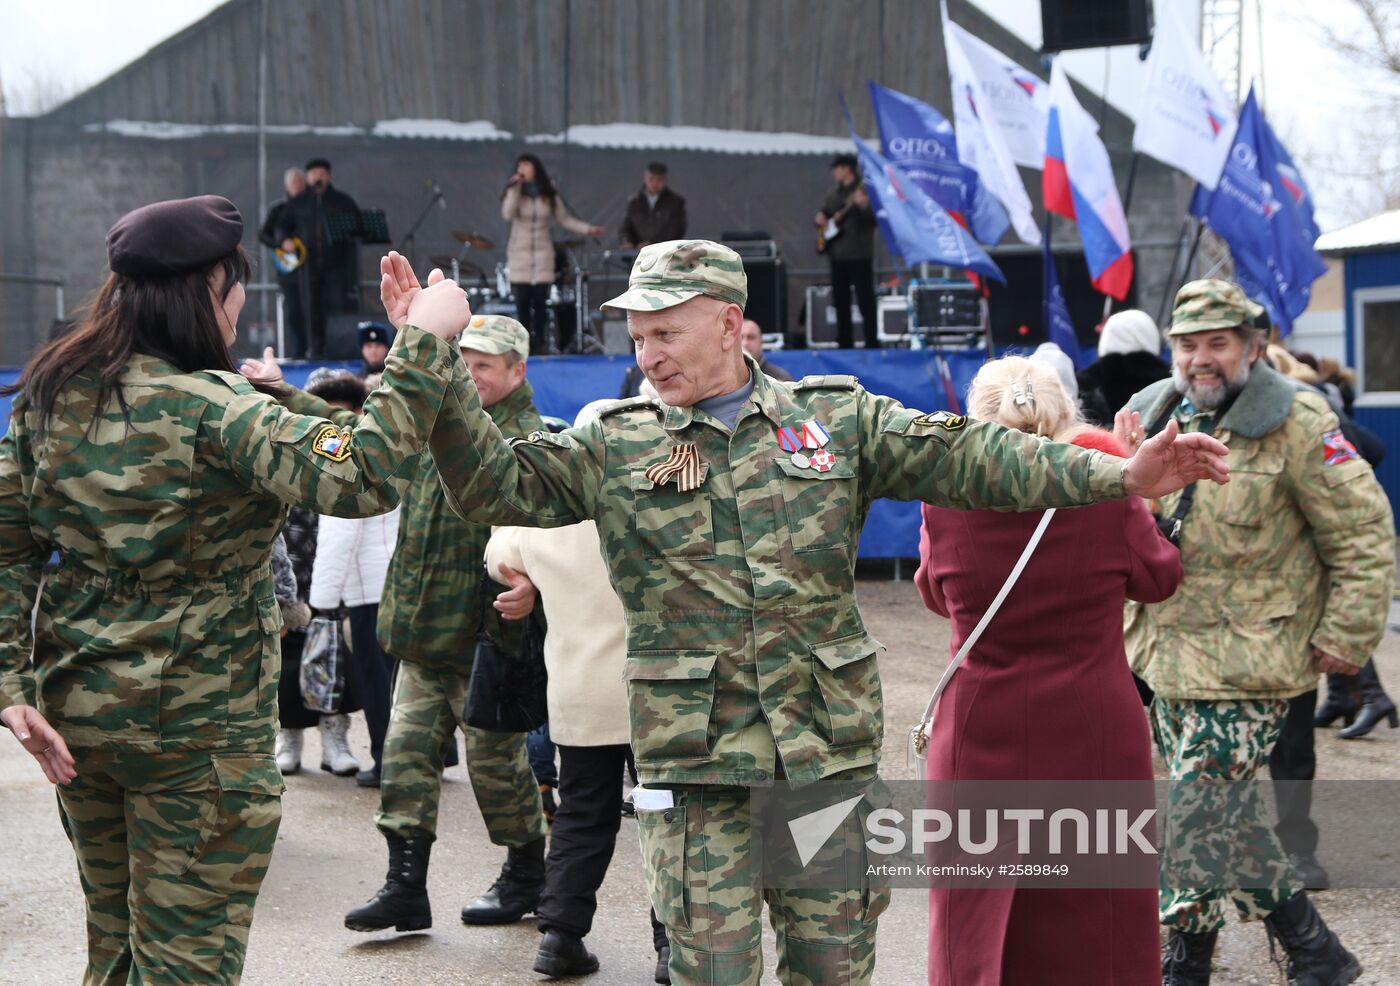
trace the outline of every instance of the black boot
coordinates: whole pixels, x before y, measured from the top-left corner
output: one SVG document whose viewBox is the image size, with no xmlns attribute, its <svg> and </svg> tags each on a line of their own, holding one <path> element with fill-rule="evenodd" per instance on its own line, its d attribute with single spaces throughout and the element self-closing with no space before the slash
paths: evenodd
<svg viewBox="0 0 1400 986">
<path fill-rule="evenodd" d="M 1353 739 L 1368 735 L 1382 719 L 1387 719 L 1391 729 L 1400 727 L 1400 715 L 1395 704 L 1386 694 L 1381 685 L 1373 660 L 1368 660 L 1358 675 L 1362 704 L 1354 723 L 1339 731 L 1338 736 L 1344 739 Z"/>
<path fill-rule="evenodd" d="M 581 937 L 552 928 L 545 932 L 533 966 L 534 971 L 554 978 L 592 974 L 599 969 L 599 963 L 595 955 L 588 951 Z"/>
<path fill-rule="evenodd" d="M 523 847 L 508 849 L 508 855 L 499 877 L 486 894 L 464 907 L 461 912 L 462 921 L 467 924 L 501 924 L 514 922 L 537 908 L 545 883 L 545 839 L 541 837 Z"/>
<path fill-rule="evenodd" d="M 389 866 L 385 884 L 369 902 L 345 915 L 345 927 L 357 931 L 377 931 L 392 927 L 398 932 L 416 931 L 430 928 L 432 923 L 430 906 L 426 888 L 426 879 L 431 843 L 429 839 L 422 837 L 410 839 L 386 835 L 389 851 Z"/>
<path fill-rule="evenodd" d="M 1314 727 L 1325 728 L 1330 726 L 1338 719 L 1342 719 L 1347 727 L 1355 720 L 1360 703 L 1355 681 L 1352 676 L 1330 672 L 1326 676 L 1327 682 L 1326 699 L 1316 711 L 1314 717 Z"/>
<path fill-rule="evenodd" d="M 1271 939 L 1278 938 L 1287 955 L 1287 975 L 1289 986 L 1344 986 L 1355 981 L 1361 974 L 1360 962 L 1342 946 L 1336 935 L 1329 930 L 1306 894 L 1300 892 L 1265 917 L 1265 925 Z"/>
<path fill-rule="evenodd" d="M 1211 961 L 1216 942 L 1218 931 L 1192 933 L 1171 929 L 1164 949 L 1162 963 L 1163 986 L 1208 986 L 1211 974 Z"/>
<path fill-rule="evenodd" d="M 656 968 L 654 974 L 654 982 L 663 986 L 670 986 L 672 980 L 669 971 L 669 964 L 671 951 L 669 945 L 664 945 L 658 951 Z"/>
</svg>

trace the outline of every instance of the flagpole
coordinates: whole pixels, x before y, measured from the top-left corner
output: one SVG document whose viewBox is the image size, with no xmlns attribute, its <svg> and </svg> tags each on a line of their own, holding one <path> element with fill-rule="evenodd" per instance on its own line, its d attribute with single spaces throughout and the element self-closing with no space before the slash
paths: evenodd
<svg viewBox="0 0 1400 986">
<path fill-rule="evenodd" d="M 1174 298 L 1177 292 L 1186 282 L 1190 275 L 1191 266 L 1194 262 L 1205 227 L 1204 221 L 1198 220 L 1197 230 L 1184 266 L 1180 280 L 1175 281 L 1175 286 L 1174 290 L 1170 281 L 1168 285 L 1169 290 L 1164 295 L 1160 306 L 1157 321 L 1160 326 L 1164 317 L 1169 298 Z"/>
<path fill-rule="evenodd" d="M 1047 207 L 1045 215 L 1045 226 L 1043 238 L 1042 293 L 1042 323 L 1048 339 L 1051 316 L 1050 311 L 1050 266 L 1053 262 L 1051 251 L 1052 234 L 1054 215 Z"/>
<path fill-rule="evenodd" d="M 1130 168 L 1123 201 L 1124 218 L 1127 219 L 1132 201 L 1140 155 L 1139 151 L 1133 151 L 1131 158 Z"/>
<path fill-rule="evenodd" d="M 1183 220 L 1167 275 L 1167 288 L 1169 289 L 1174 281 L 1177 268 L 1187 236 L 1190 225 L 1190 218 L 1188 214 Z M 1165 290 L 1157 315 L 1156 322 L 1160 326 L 1165 315 L 1168 294 Z"/>
</svg>

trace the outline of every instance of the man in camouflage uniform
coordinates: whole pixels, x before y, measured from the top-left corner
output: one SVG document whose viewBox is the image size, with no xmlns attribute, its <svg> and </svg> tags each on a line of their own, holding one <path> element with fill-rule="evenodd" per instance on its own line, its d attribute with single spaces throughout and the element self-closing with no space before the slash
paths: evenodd
<svg viewBox="0 0 1400 986">
<path fill-rule="evenodd" d="M 867 884 L 862 840 L 851 839 L 850 882 L 821 891 L 760 889 L 754 873 L 748 789 L 782 779 L 797 787 L 825 778 L 873 779 L 884 729 L 875 640 L 867 634 L 853 596 L 858 537 L 874 497 L 922 498 L 965 507 L 1033 508 L 1081 504 L 1224 474 L 1218 445 L 1204 436 L 1161 436 L 1130 463 L 943 412 L 927 415 L 863 390 L 851 376 L 812 377 L 782 385 L 760 374 L 739 344 L 747 282 L 739 255 L 716 242 L 691 240 L 656 243 L 639 252 L 626 293 L 607 304 L 627 310 L 638 363 L 661 396 L 620 401 L 587 426 L 506 442 L 466 379 L 446 402 L 430 445 L 453 508 L 476 520 L 543 528 L 596 519 L 612 583 L 625 609 L 632 746 L 645 785 L 670 788 L 673 806 L 637 812 L 652 900 L 672 942 L 669 973 L 676 983 L 753 983 L 761 974 L 760 913 L 766 899 L 779 929 L 779 977 L 793 983 L 865 983 L 872 976 L 876 922 L 889 896 Z M 383 292 L 391 312 L 416 288 L 405 266 Z"/>
<path fill-rule="evenodd" d="M 1201 858 L 1217 877 L 1229 865 L 1244 865 L 1253 889 L 1181 886 L 1164 866 L 1160 903 L 1162 923 L 1172 929 L 1163 971 L 1170 986 L 1208 982 L 1212 949 L 1228 896 L 1244 921 L 1261 917 L 1289 951 L 1290 983 L 1351 983 L 1361 967 L 1326 928 L 1293 878 L 1273 833 L 1262 820 L 1252 784 L 1223 788 L 1214 781 L 1250 782 L 1267 762 L 1293 696 L 1315 689 L 1320 671 L 1356 674 L 1382 636 L 1392 585 L 1394 530 L 1387 499 L 1368 465 L 1341 434 L 1337 418 L 1321 395 L 1296 385 L 1260 360 L 1264 333 L 1251 327 L 1260 310 L 1236 285 L 1215 279 L 1188 283 L 1178 294 L 1172 319 L 1173 375 L 1134 396 L 1128 406 L 1149 429 L 1173 419 L 1183 432 L 1213 431 L 1230 450 L 1232 481 L 1228 487 L 1199 487 L 1183 513 L 1180 493 L 1161 498 L 1158 513 L 1178 528 L 1186 579 L 1170 601 L 1148 606 L 1129 604 L 1126 646 L 1134 670 L 1156 690 L 1151 719 L 1156 742 L 1177 783 L 1167 828 L 1169 844 L 1194 854 L 1227 843 L 1249 847 L 1239 862 Z"/>
<path fill-rule="evenodd" d="M 419 456 L 411 483 L 403 498 L 399 532 L 379 613 L 379 641 L 399 662 L 382 762 L 381 804 L 375 821 L 389 844 L 390 865 L 385 884 L 368 903 L 347 913 L 344 924 L 354 930 L 420 930 L 432 925 L 425 881 L 430 847 L 435 838 L 444 751 L 463 712 L 478 629 L 484 617 L 486 631 L 508 651 L 518 647 L 519 625 L 504 622 L 491 605 L 500 588 L 484 574 L 484 557 L 490 526 L 461 520 L 447 505 L 432 455 Z M 509 850 L 500 878 L 485 895 L 462 909 L 466 923 L 505 923 L 515 921 L 534 908 L 543 889 L 545 830 L 540 794 L 527 759 L 525 733 L 489 732 L 460 723 L 466 738 L 465 756 L 472 787 L 492 842 Z M 497 315 L 476 315 L 459 340 L 461 353 L 492 420 L 505 434 L 524 435 L 544 427 L 525 377 L 529 335 L 517 320 Z"/>
</svg>

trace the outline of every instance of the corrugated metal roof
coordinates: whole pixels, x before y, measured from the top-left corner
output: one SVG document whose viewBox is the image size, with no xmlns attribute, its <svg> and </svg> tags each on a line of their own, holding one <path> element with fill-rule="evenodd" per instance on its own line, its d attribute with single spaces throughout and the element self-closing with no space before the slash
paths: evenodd
<svg viewBox="0 0 1400 986">
<path fill-rule="evenodd" d="M 1346 227 L 1320 236 L 1316 241 L 1315 248 L 1319 253 L 1333 255 L 1381 250 L 1391 248 L 1400 248 L 1400 210 L 1391 210 Z"/>
</svg>

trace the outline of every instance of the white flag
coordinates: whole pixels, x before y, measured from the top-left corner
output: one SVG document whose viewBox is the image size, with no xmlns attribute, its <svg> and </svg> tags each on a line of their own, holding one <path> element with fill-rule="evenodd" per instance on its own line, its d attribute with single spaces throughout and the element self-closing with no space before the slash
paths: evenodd
<svg viewBox="0 0 1400 986">
<path fill-rule="evenodd" d="M 1179 12 L 1170 10 L 1157 25 L 1148 62 L 1146 90 L 1136 123 L 1132 147 L 1184 172 L 1209 189 L 1216 188 L 1238 124 L 1235 111 L 1208 62 L 1188 32 Z"/>
<path fill-rule="evenodd" d="M 951 47 L 950 36 L 956 42 L 968 71 L 979 90 L 978 112 L 999 126 L 1014 161 L 1022 166 L 1039 170 L 1043 167 L 1046 125 L 1049 102 L 1048 90 L 1045 82 L 1004 54 L 948 19 L 945 1 L 943 8 L 945 46 Z"/>
<path fill-rule="evenodd" d="M 989 108 L 991 101 L 985 98 L 985 89 L 964 44 L 971 36 L 948 20 L 945 5 L 943 22 L 959 160 L 977 174 L 984 187 L 1002 203 L 1018 236 L 1026 243 L 1039 243 L 1040 232 L 1034 220 L 1032 206 L 1003 130 Z M 1044 125 L 1042 120 L 1040 138 L 1042 159 L 1036 162 L 1036 167 L 1043 167 Z"/>
</svg>

